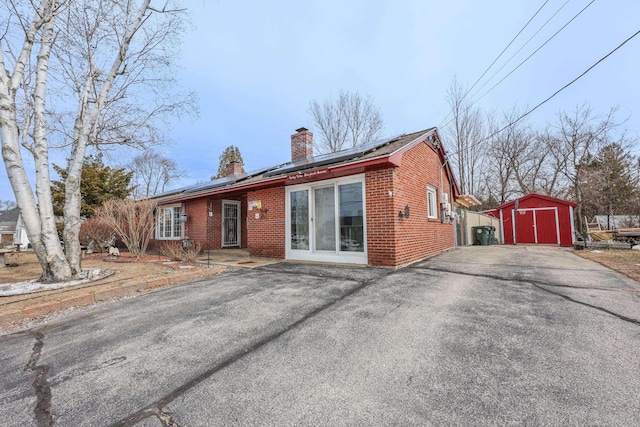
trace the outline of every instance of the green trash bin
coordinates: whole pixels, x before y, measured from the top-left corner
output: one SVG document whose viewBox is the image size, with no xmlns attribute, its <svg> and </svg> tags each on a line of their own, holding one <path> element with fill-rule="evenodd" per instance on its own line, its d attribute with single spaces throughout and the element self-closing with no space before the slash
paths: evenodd
<svg viewBox="0 0 640 427">
<path fill-rule="evenodd" d="M 484 246 L 493 244 L 495 231 L 495 227 L 491 226 L 476 226 L 472 228 L 474 237 L 473 241 L 473 245 L 482 245 Z"/>
<path fill-rule="evenodd" d="M 493 245 L 497 243 L 497 239 L 495 235 L 496 228 L 493 226 L 486 226 L 489 230 L 488 245 Z"/>
</svg>

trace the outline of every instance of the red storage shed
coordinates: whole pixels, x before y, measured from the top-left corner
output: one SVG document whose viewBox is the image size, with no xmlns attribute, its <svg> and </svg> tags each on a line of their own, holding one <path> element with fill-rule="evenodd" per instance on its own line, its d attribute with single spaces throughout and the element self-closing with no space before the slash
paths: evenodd
<svg viewBox="0 0 640 427">
<path fill-rule="evenodd" d="M 505 244 L 534 244 L 557 245 L 565 247 L 572 247 L 574 243 L 574 231 L 573 210 L 577 205 L 573 202 L 536 194 L 531 194 L 505 204 L 485 213 L 500 219 L 502 224 L 502 235 L 501 241 Z"/>
</svg>

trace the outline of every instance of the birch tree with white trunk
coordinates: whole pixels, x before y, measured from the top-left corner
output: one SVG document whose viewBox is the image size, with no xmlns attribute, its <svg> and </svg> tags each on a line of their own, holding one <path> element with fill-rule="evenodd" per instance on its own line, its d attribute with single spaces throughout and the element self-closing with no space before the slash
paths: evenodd
<svg viewBox="0 0 640 427">
<path fill-rule="evenodd" d="M 163 1 L 157 5 L 150 0 L 109 1 L 105 0 L 44 0 L 33 10 L 29 1 L 5 0 L 1 4 L 9 17 L 0 42 L 0 131 L 3 160 L 30 239 L 43 268 L 42 281 L 67 281 L 81 270 L 79 234 L 81 221 L 80 212 L 81 203 L 80 180 L 83 161 L 88 150 L 100 150 L 119 145 L 145 147 L 162 140 L 159 119 L 193 111 L 192 96 L 171 93 L 176 84 L 172 67 L 177 41 L 182 30 L 183 10 L 170 1 Z M 56 232 L 51 197 L 49 169 L 49 154 L 51 149 L 62 149 L 67 155 L 67 173 L 64 210 L 64 252 Z M 35 194 L 25 168 L 22 153 L 30 153 L 33 157 L 36 171 Z M 21 91 L 25 101 L 21 104 L 17 96 Z M 16 45 L 20 47 L 18 55 L 14 54 Z"/>
<path fill-rule="evenodd" d="M 6 24 L 0 46 L 0 137 L 2 144 L 2 156 L 11 185 L 30 241 L 42 267 L 41 281 L 54 281 L 70 279 L 72 272 L 71 267 L 66 259 L 56 231 L 49 185 L 48 149 L 47 144 L 45 103 L 48 63 L 50 58 L 55 22 L 57 16 L 67 4 L 50 0 L 42 0 L 33 13 L 28 18 L 22 14 L 25 9 L 22 5 L 9 1 L 3 3 L 10 17 Z M 21 149 L 22 144 L 33 157 L 36 169 L 35 195 L 26 171 Z M 23 29 L 22 43 L 17 54 L 7 38 L 11 30 L 17 28 Z M 27 87 L 25 83 L 29 80 L 26 76 L 34 71 L 29 68 L 34 56 L 33 49 L 39 44 L 36 63 L 35 84 Z M 22 110 L 25 116 L 18 120 L 18 95 L 21 91 L 26 100 Z M 21 130 L 23 142 L 28 140 L 30 132 L 32 144 L 21 143 Z"/>
</svg>

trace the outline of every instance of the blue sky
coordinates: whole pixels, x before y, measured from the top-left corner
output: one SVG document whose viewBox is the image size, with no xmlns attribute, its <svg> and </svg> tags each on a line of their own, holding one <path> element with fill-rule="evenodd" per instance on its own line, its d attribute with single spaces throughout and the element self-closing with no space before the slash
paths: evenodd
<svg viewBox="0 0 640 427">
<path fill-rule="evenodd" d="M 299 126 L 314 128 L 307 111 L 310 100 L 321 100 L 344 89 L 371 96 L 385 120 L 384 136 L 441 126 L 448 112 L 445 96 L 453 77 L 472 85 L 545 0 L 456 0 L 440 1 L 416 0 L 327 0 L 254 2 L 223 0 L 212 2 L 201 0 L 189 2 L 193 12 L 193 28 L 186 33 L 180 64 L 182 85 L 198 93 L 200 104 L 200 119 L 174 122 L 170 134 L 175 144 L 164 151 L 187 175 L 173 186 L 181 186 L 209 179 L 216 172 L 220 153 L 229 145 L 239 146 L 248 171 L 287 161 L 290 156 L 290 136 Z M 512 75 L 476 104 L 487 111 L 533 106 L 565 85 L 639 29 L 640 3 L 636 0 L 596 0 L 572 23 Z M 529 123 L 543 127 L 560 110 L 570 110 L 587 101 L 595 112 L 604 113 L 614 106 L 620 106 L 618 116 L 634 136 L 640 134 L 640 35 L 599 66 L 530 116 Z M 536 18 L 492 70 L 497 70 L 553 13 L 565 6 L 523 50 L 486 86 L 481 95 L 588 4 L 591 0 L 549 0 Z M 0 199 L 13 199 L 4 168 L 0 175 Z"/>
</svg>

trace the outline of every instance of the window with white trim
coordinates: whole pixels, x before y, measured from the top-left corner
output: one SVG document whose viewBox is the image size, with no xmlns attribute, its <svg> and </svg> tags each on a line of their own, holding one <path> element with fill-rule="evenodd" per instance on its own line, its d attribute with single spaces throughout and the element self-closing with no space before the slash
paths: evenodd
<svg viewBox="0 0 640 427">
<path fill-rule="evenodd" d="M 157 238 L 160 240 L 180 239 L 182 235 L 181 206 L 179 205 L 173 205 L 171 206 L 162 206 L 157 209 Z"/>
<path fill-rule="evenodd" d="M 437 197 L 436 188 L 427 185 L 427 195 L 428 213 L 428 217 L 436 219 L 438 218 L 438 214 Z"/>
</svg>

